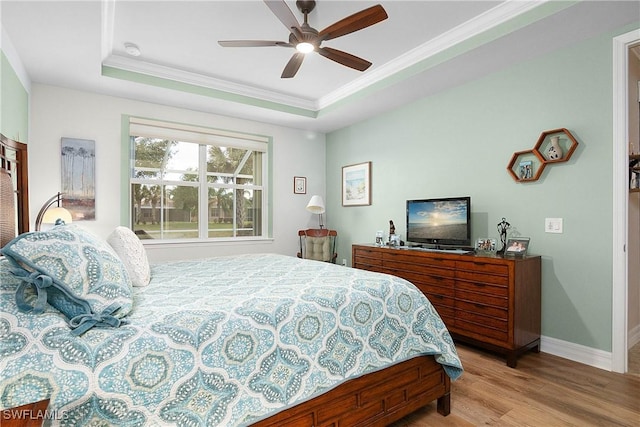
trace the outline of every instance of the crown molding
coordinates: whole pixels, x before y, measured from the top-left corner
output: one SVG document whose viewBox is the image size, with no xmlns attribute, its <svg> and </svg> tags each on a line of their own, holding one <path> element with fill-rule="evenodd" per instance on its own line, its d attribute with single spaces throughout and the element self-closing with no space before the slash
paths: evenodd
<svg viewBox="0 0 640 427">
<path fill-rule="evenodd" d="M 103 66 L 111 67 L 118 69 L 147 75 L 160 78 L 212 89 L 233 94 L 276 103 L 298 108 L 315 111 L 317 110 L 317 102 L 287 95 L 259 88 L 244 84 L 240 84 L 225 80 L 219 79 L 201 74 L 178 69 L 145 61 L 130 58 L 120 55 L 112 54 L 103 61 Z"/>
</svg>

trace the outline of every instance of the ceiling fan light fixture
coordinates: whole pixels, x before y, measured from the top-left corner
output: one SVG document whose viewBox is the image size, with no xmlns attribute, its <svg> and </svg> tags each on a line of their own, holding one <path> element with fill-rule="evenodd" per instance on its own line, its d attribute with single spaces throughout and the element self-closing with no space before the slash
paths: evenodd
<svg viewBox="0 0 640 427">
<path fill-rule="evenodd" d="M 312 44 L 307 42 L 301 42 L 296 45 L 296 48 L 299 52 L 304 53 L 309 53 L 314 51 L 316 47 Z"/>
</svg>

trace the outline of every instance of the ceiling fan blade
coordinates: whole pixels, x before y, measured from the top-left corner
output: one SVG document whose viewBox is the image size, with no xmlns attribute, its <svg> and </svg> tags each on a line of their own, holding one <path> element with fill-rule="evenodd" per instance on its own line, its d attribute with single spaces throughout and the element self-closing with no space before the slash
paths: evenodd
<svg viewBox="0 0 640 427">
<path fill-rule="evenodd" d="M 375 5 L 347 17 L 320 31 L 319 36 L 321 40 L 328 40 L 336 38 L 362 29 L 375 24 L 388 18 L 388 16 L 384 8 L 380 5 Z"/>
<path fill-rule="evenodd" d="M 272 12 L 285 26 L 290 32 L 295 32 L 296 35 L 301 34 L 301 31 L 299 23 L 295 16 L 284 0 L 279 0 L 273 1 L 263 0 Z"/>
<path fill-rule="evenodd" d="M 318 53 L 323 56 L 329 59 L 346 66 L 360 71 L 364 71 L 372 65 L 372 63 L 368 61 L 348 53 L 342 51 L 327 47 L 323 47 L 318 49 Z"/>
<path fill-rule="evenodd" d="M 290 47 L 294 47 L 290 43 L 279 41 L 253 40 L 227 40 L 225 41 L 218 41 L 218 44 L 223 47 L 266 47 L 273 46 Z"/>
<path fill-rule="evenodd" d="M 285 67 L 282 73 L 281 78 L 290 78 L 294 77 L 301 65 L 304 59 L 305 55 L 304 53 L 296 52 L 291 58 Z"/>
</svg>

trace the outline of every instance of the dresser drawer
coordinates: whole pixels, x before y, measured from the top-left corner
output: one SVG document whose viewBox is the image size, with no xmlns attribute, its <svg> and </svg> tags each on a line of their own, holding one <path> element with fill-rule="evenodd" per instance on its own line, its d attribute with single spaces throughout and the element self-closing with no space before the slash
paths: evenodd
<svg viewBox="0 0 640 427">
<path fill-rule="evenodd" d="M 500 263 L 477 261 L 456 261 L 455 267 L 457 271 L 464 271 L 477 272 L 485 274 L 492 274 L 505 276 L 509 276 L 509 269 L 508 265 Z"/>
<path fill-rule="evenodd" d="M 453 332 L 461 335 L 471 337 L 481 341 L 488 337 L 486 341 L 491 342 L 491 339 L 503 342 L 508 342 L 509 336 L 507 329 L 496 329 L 480 323 L 467 321 L 466 319 L 459 317 L 457 311 L 454 325 Z"/>
<path fill-rule="evenodd" d="M 421 275 L 417 273 L 405 272 L 396 272 L 395 274 L 411 282 L 422 290 L 433 289 L 439 289 L 438 293 L 454 296 L 454 292 L 455 280 L 451 278 L 440 277 L 438 276 L 426 274 L 427 275 Z"/>
<path fill-rule="evenodd" d="M 505 276 L 489 274 L 485 274 L 476 272 L 462 271 L 456 271 L 456 278 L 475 282 L 493 284 L 497 285 L 508 286 L 509 281 L 509 277 Z"/>
<path fill-rule="evenodd" d="M 453 308 L 455 304 L 454 303 L 454 298 L 451 296 L 444 295 L 437 292 L 437 289 L 434 293 L 433 289 L 425 290 L 418 286 L 418 287 L 429 300 L 433 305 L 447 306 Z"/>
<path fill-rule="evenodd" d="M 459 280 L 455 285 L 456 291 L 472 292 L 478 294 L 494 297 L 508 298 L 509 294 L 509 288 L 506 286 L 490 284 L 475 282 L 471 282 Z"/>
<path fill-rule="evenodd" d="M 396 251 L 383 252 L 382 257 L 385 262 L 394 262 L 412 264 L 422 268 L 428 267 L 443 268 L 449 269 L 453 271 L 456 267 L 456 261 L 442 257 L 434 256 L 431 254 L 424 253 L 417 251 L 398 250 Z"/>
<path fill-rule="evenodd" d="M 456 307 L 455 312 L 456 319 L 460 319 L 480 325 L 484 327 L 488 327 L 494 329 L 507 332 L 508 327 L 508 323 L 506 320 L 484 315 L 469 311 L 461 310 Z"/>
<path fill-rule="evenodd" d="M 393 270 L 404 273 L 414 273 L 416 278 L 421 275 L 430 275 L 438 277 L 445 277 L 453 279 L 455 275 L 455 271 L 453 269 L 439 268 L 432 266 L 413 263 L 393 261 L 383 258 L 382 265 Z"/>
<path fill-rule="evenodd" d="M 371 250 L 366 249 L 356 248 L 353 253 L 353 261 L 367 265 L 382 265 L 382 259 L 381 254 Z"/>
<path fill-rule="evenodd" d="M 505 303 L 503 306 L 497 306 L 479 303 L 478 300 L 466 301 L 460 299 L 456 299 L 454 304 L 456 309 L 485 316 L 488 316 L 506 321 L 508 320 L 508 307 Z"/>
</svg>

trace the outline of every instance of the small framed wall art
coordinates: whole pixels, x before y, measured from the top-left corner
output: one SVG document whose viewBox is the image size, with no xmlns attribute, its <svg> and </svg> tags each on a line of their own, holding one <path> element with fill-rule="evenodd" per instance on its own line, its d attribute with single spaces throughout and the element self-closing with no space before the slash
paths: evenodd
<svg viewBox="0 0 640 427">
<path fill-rule="evenodd" d="M 508 238 L 505 251 L 505 256 L 525 256 L 527 252 L 530 240 L 530 238 L 526 237 L 520 237 L 516 238 Z"/>
<path fill-rule="evenodd" d="M 342 167 L 342 206 L 356 206 L 371 205 L 371 162 L 365 162 L 357 164 Z"/>
<path fill-rule="evenodd" d="M 306 177 L 304 177 L 294 176 L 294 194 L 306 194 Z"/>
</svg>

